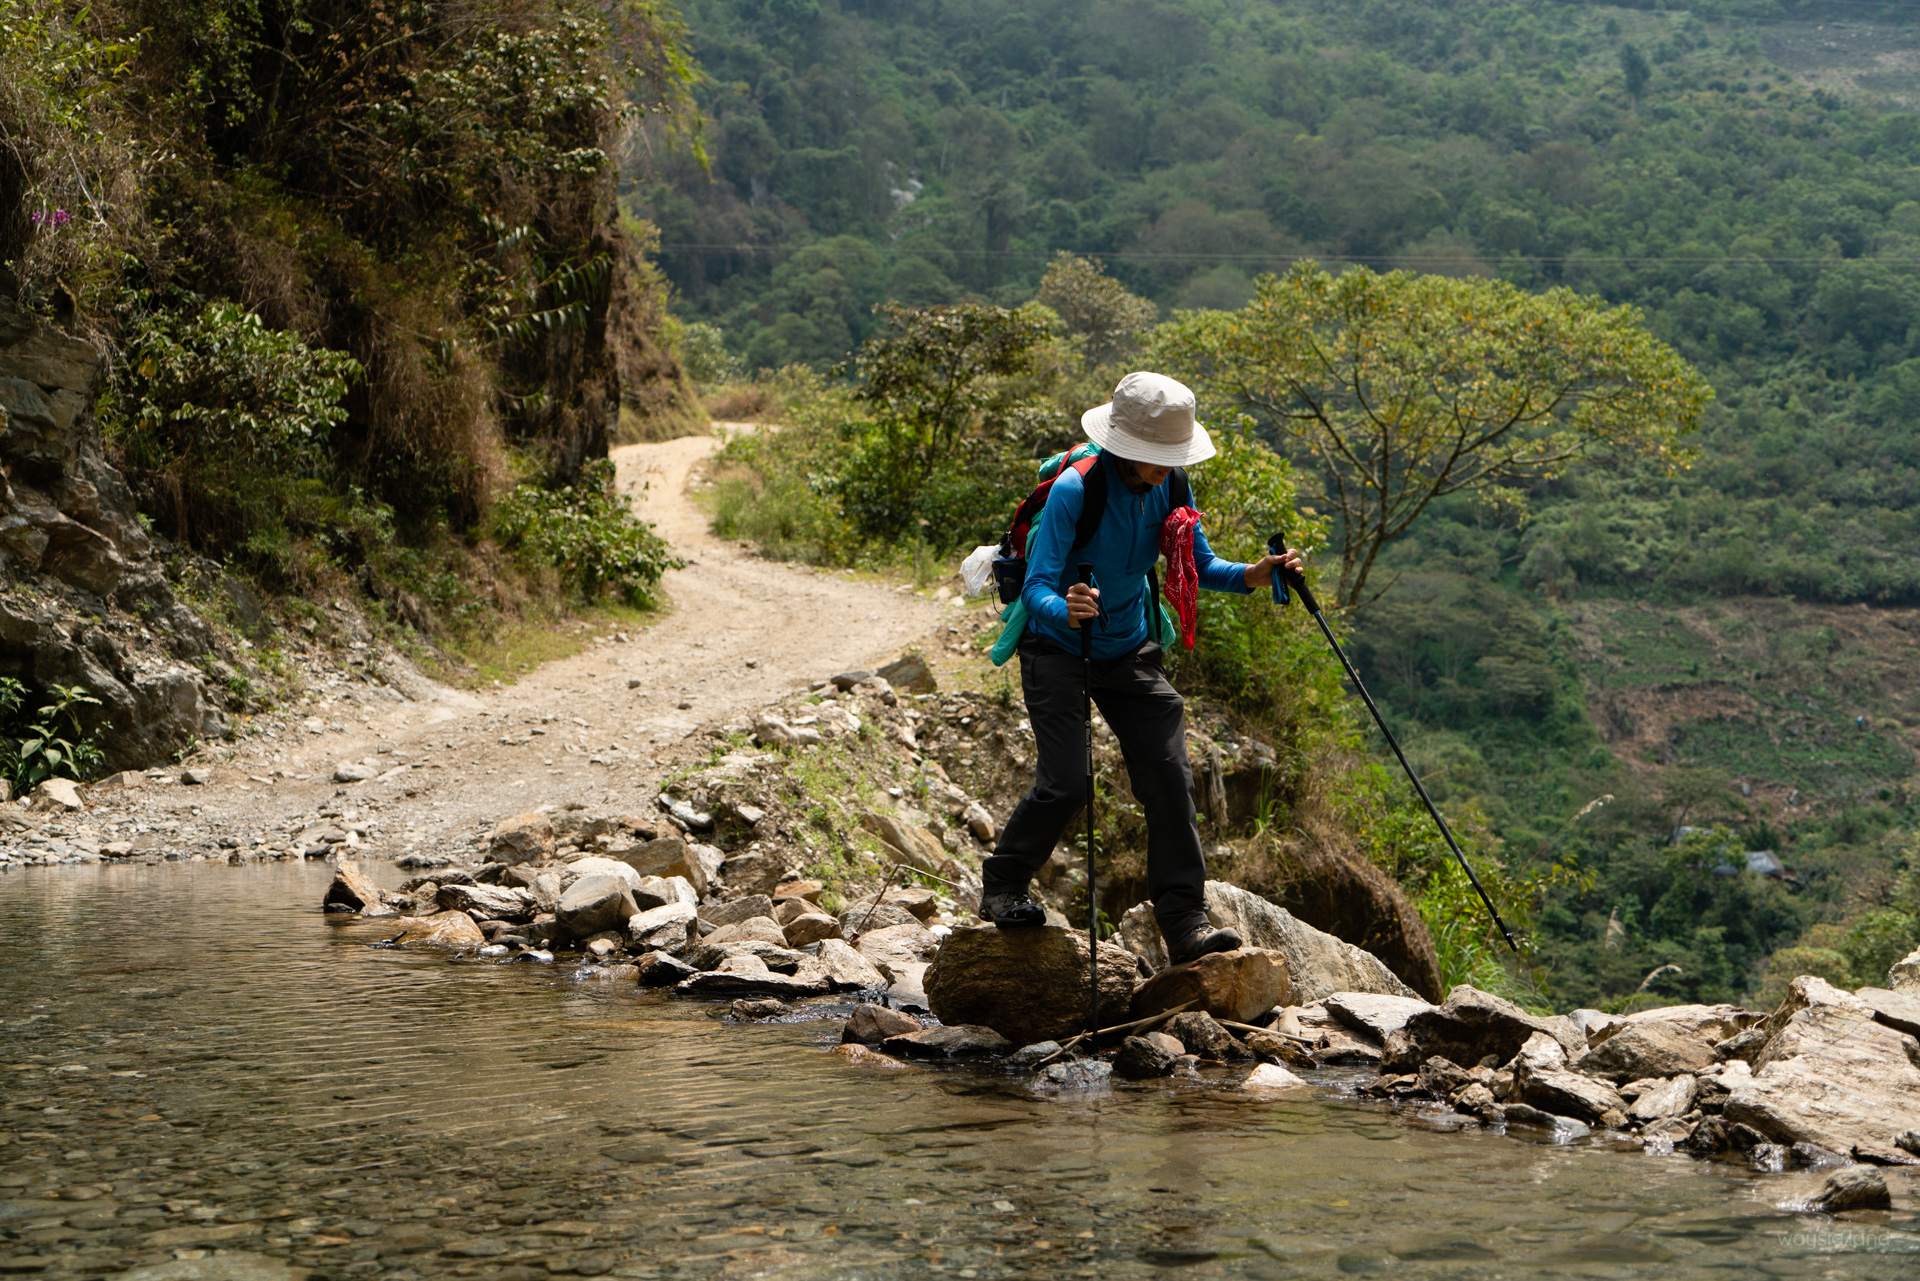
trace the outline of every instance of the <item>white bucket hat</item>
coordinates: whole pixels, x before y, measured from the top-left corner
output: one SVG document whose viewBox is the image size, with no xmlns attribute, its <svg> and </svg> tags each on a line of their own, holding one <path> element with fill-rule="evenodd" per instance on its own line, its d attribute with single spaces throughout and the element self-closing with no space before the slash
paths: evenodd
<svg viewBox="0 0 1920 1281">
<path fill-rule="evenodd" d="M 1157 466 L 1188 466 L 1212 457 L 1217 452 L 1206 430 L 1195 421 L 1196 400 L 1193 391 L 1177 380 L 1152 372 L 1133 372 L 1122 377 L 1109 403 L 1088 410 L 1082 417 L 1083 430 L 1102 450 L 1134 462 Z"/>
</svg>

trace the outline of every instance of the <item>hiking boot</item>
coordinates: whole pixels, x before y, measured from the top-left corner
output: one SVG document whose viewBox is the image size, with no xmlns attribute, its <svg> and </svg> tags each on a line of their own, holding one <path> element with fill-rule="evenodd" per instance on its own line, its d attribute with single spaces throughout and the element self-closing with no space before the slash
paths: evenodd
<svg viewBox="0 0 1920 1281">
<path fill-rule="evenodd" d="M 978 916 L 1002 928 L 1029 927 L 1043 925 L 1046 919 L 1045 909 L 1034 903 L 1024 891 L 1009 893 L 983 893 Z"/>
<path fill-rule="evenodd" d="M 1186 964 L 1208 954 L 1235 950 L 1242 946 L 1242 939 L 1237 932 L 1229 928 L 1216 928 L 1204 918 L 1185 931 L 1176 929 L 1170 935 L 1163 931 L 1171 964 L 1176 965 Z"/>
</svg>

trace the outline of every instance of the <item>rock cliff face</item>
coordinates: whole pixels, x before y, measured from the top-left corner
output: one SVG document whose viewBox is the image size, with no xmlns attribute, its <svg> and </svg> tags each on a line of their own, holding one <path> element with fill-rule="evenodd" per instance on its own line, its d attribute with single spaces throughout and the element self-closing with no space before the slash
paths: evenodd
<svg viewBox="0 0 1920 1281">
<path fill-rule="evenodd" d="M 101 702 L 97 723 L 109 769 L 138 768 L 162 761 L 194 739 L 219 736 L 226 727 L 217 678 L 227 671 L 213 633 L 199 616 L 177 600 L 136 514 L 126 482 L 105 458 L 94 410 L 105 362 L 97 349 L 19 311 L 6 278 L 0 278 L 0 675 L 17 679 L 37 690 L 52 684 L 85 685 Z"/>
</svg>

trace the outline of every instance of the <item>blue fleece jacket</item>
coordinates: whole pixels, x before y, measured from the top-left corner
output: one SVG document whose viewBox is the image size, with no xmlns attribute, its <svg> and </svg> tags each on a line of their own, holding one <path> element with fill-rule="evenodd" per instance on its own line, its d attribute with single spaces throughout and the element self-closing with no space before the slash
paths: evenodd
<svg viewBox="0 0 1920 1281">
<path fill-rule="evenodd" d="M 1069 469 L 1054 484 L 1028 547 L 1028 569 L 1022 596 L 1030 616 L 1029 628 L 1057 647 L 1075 655 L 1080 654 L 1080 631 L 1069 627 L 1064 593 L 1078 578 L 1077 564 L 1090 561 L 1104 616 L 1093 621 L 1093 657 L 1101 661 L 1131 654 L 1148 639 L 1146 575 L 1160 557 L 1160 533 L 1172 508 L 1171 479 L 1138 495 L 1129 491 L 1114 455 L 1102 454 L 1098 465 L 1107 470 L 1107 502 L 1102 522 L 1087 545 L 1074 551 L 1072 543 L 1086 495 L 1080 474 Z M 1202 588 L 1248 595 L 1244 577 L 1246 565 L 1215 557 L 1201 528 L 1194 530 L 1194 559 Z"/>
</svg>

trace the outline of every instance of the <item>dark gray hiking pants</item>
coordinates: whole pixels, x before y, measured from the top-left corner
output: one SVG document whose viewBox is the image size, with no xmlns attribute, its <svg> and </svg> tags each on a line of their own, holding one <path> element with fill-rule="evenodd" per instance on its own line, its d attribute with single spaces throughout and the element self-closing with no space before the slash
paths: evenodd
<svg viewBox="0 0 1920 1281">
<path fill-rule="evenodd" d="M 1160 647 L 1150 642 L 1128 657 L 1091 664 L 1093 702 L 1121 745 L 1132 792 L 1144 810 L 1148 831 L 1148 881 L 1156 917 L 1167 934 L 1181 933 L 1204 920 L 1205 869 L 1192 796 L 1192 775 L 1184 743 L 1184 703 L 1160 669 Z M 1030 635 L 1019 646 L 1024 697 L 1037 744 L 1036 782 L 1015 808 L 983 868 L 984 893 L 1022 892 L 1082 810 L 1085 797 L 1085 753 L 1082 660 Z"/>
</svg>

